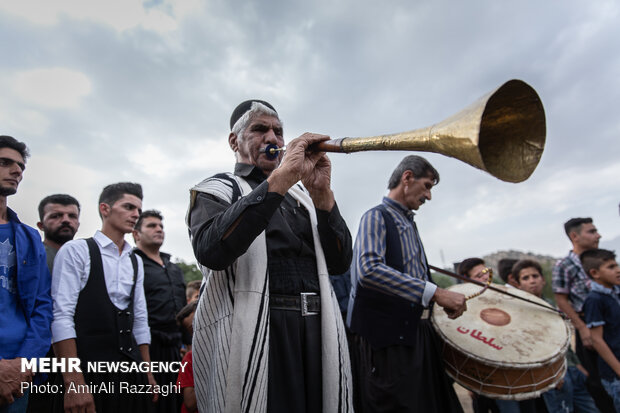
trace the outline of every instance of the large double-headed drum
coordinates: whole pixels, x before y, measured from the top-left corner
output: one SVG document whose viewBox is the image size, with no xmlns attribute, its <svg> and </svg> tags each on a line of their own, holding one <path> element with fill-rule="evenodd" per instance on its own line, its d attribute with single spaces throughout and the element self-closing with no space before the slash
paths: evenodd
<svg viewBox="0 0 620 413">
<path fill-rule="evenodd" d="M 547 309 L 488 289 L 483 294 L 468 301 L 467 311 L 460 317 L 452 321 L 441 308 L 436 307 L 432 316 L 433 325 L 443 341 L 443 357 L 447 373 L 459 384 L 477 393 L 493 398 L 519 400 L 535 397 L 553 387 L 562 379 L 566 370 L 566 352 L 570 342 L 571 328 L 554 309 Z M 453 286 L 448 289 L 468 296 L 480 290 L 480 286 L 467 283 Z M 514 294 L 550 307 L 545 301 L 519 289 L 497 286 Z"/>
</svg>

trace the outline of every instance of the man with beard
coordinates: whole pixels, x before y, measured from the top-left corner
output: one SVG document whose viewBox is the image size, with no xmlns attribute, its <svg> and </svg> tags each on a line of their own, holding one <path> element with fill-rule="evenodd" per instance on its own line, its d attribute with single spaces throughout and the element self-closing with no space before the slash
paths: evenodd
<svg viewBox="0 0 620 413">
<path fill-rule="evenodd" d="M 38 211 L 40 220 L 36 225 L 44 234 L 44 245 L 47 258 L 47 263 L 50 273 L 52 273 L 54 260 L 58 251 L 62 245 L 73 239 L 79 227 L 80 203 L 73 197 L 66 194 L 54 194 L 48 196 L 41 200 L 38 207 Z M 28 412 L 35 412 L 44 411 L 53 399 L 52 394 L 42 392 L 40 393 L 34 393 L 29 397 L 28 404 Z M 48 374 L 47 381 L 43 384 L 55 382 L 57 373 L 53 372 Z M 46 357 L 54 357 L 53 347 L 50 349 Z"/>
<path fill-rule="evenodd" d="M 171 256 L 160 251 L 165 236 L 161 212 L 154 210 L 148 210 L 142 212 L 133 230 L 133 235 L 136 245 L 134 252 L 142 258 L 144 266 L 144 290 L 148 313 L 148 319 L 151 335 L 150 355 L 152 361 L 173 362 L 181 361 L 180 351 L 182 343 L 182 335 L 180 326 L 176 322 L 176 314 L 186 305 L 185 285 L 182 269 L 170 260 Z M 172 413 L 180 410 L 181 398 L 174 392 L 165 397 L 161 397 L 156 406 L 156 411 L 164 413 Z M 164 372 L 154 374 L 157 383 L 161 385 L 176 384 L 177 372 Z"/>
<path fill-rule="evenodd" d="M 7 207 L 7 196 L 15 194 L 23 176 L 28 150 L 25 144 L 9 136 L 0 136 L 0 311 L 2 315 L 0 319 L 0 413 L 11 412 L 25 412 L 28 396 L 22 393 L 21 383 L 31 381 L 33 375 L 30 371 L 21 369 L 21 358 L 29 359 L 43 357 L 50 347 L 50 325 L 52 318 L 52 303 L 50 295 L 50 275 L 46 263 L 45 251 L 38 231 L 20 222 L 15 212 Z"/>
<path fill-rule="evenodd" d="M 36 225 L 44 234 L 45 238 L 43 242 L 47 256 L 47 264 L 51 274 L 52 271 L 54 259 L 60 247 L 68 241 L 73 239 L 79 227 L 80 203 L 73 197 L 66 194 L 55 194 L 45 197 L 40 203 L 38 209 L 40 221 Z"/>
</svg>

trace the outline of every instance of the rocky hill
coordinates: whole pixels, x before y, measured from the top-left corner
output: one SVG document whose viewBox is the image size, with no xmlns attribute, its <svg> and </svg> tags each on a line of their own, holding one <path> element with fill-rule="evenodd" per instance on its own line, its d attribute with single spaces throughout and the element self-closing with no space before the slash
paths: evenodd
<svg viewBox="0 0 620 413">
<path fill-rule="evenodd" d="M 543 290 L 543 297 L 553 302 L 554 298 L 551 288 L 551 271 L 554 264 L 561 257 L 553 257 L 551 256 L 513 250 L 500 251 L 481 257 L 485 261 L 486 265 L 493 269 L 495 275 L 493 279 L 493 283 L 504 284 L 498 275 L 498 262 L 502 259 L 507 258 L 518 259 L 531 259 L 540 263 L 543 270 L 543 274 L 546 284 Z M 440 287 L 445 288 L 457 282 L 454 279 L 444 275 L 435 273 L 432 278 Z M 457 271 L 458 263 L 453 263 L 454 271 Z"/>
<path fill-rule="evenodd" d="M 562 257 L 552 257 L 552 256 L 536 254 L 531 252 L 525 252 L 513 250 L 506 251 L 499 251 L 482 257 L 487 265 L 491 267 L 497 275 L 497 265 L 500 260 L 505 258 L 520 259 L 531 259 L 540 263 L 543 268 L 551 268 L 556 261 Z"/>
</svg>

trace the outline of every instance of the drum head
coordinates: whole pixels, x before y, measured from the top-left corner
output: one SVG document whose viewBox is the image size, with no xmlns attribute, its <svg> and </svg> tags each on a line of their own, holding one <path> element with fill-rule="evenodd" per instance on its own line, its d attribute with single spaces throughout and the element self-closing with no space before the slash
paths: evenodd
<svg viewBox="0 0 620 413">
<path fill-rule="evenodd" d="M 432 321 L 435 328 L 444 341 L 460 351 L 491 366 L 536 367 L 564 356 L 569 344 L 570 331 L 568 326 L 557 312 L 490 290 L 467 301 L 467 310 L 457 319 L 451 320 L 441 308 L 436 306 L 433 312 Z M 469 283 L 453 285 L 448 290 L 461 293 L 467 296 L 479 291 L 482 287 Z M 529 293 L 515 288 L 493 285 L 511 293 L 551 307 L 548 303 Z"/>
</svg>

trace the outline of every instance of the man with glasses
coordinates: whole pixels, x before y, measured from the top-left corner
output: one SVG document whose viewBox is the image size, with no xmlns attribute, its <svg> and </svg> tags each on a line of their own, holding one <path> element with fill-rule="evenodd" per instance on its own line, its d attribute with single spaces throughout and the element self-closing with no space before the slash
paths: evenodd
<svg viewBox="0 0 620 413">
<path fill-rule="evenodd" d="M 9 136 L 0 136 L 0 311 L 2 315 L 0 319 L 0 413 L 13 412 L 22 412 L 26 410 L 28 395 L 22 393 L 22 383 L 32 381 L 33 373 L 21 369 L 21 358 L 35 358 L 44 357 L 50 346 L 51 341 L 50 326 L 52 318 L 52 303 L 50 295 L 50 274 L 46 264 L 46 255 L 38 231 L 20 222 L 15 212 L 7 207 L 7 197 L 16 193 L 25 168 L 25 160 L 29 155 L 26 145 Z"/>
</svg>

